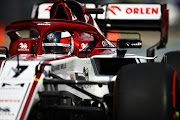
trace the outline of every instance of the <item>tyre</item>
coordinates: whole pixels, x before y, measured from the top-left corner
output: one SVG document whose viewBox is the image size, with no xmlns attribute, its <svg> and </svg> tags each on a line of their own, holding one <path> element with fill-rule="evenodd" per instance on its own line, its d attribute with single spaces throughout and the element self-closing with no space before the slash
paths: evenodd
<svg viewBox="0 0 180 120">
<path fill-rule="evenodd" d="M 180 51 L 174 51 L 172 52 L 166 53 L 163 58 L 162 60 L 162 64 L 163 63 L 169 64 L 175 71 L 176 69 L 177 75 L 178 80 L 179 80 L 180 80 Z M 180 89 L 179 85 L 177 86 L 178 91 L 177 92 L 177 108 L 179 112 L 180 110 Z M 177 80 L 178 84 L 180 83 L 179 81 L 178 81 Z"/>
<path fill-rule="evenodd" d="M 173 51 L 175 52 L 170 52 L 165 54 L 162 60 L 162 63 L 166 63 L 170 65 L 170 67 L 171 65 L 173 69 L 177 71 L 178 75 L 178 78 L 180 78 L 180 51 Z"/>
<path fill-rule="evenodd" d="M 133 64 L 122 67 L 118 73 L 116 82 L 115 87 L 114 110 L 115 116 L 114 114 L 115 120 L 173 120 L 175 116 L 175 105 L 176 101 L 175 96 L 176 82 L 176 73 L 169 65 L 158 63 L 149 63 L 145 64 Z"/>
</svg>

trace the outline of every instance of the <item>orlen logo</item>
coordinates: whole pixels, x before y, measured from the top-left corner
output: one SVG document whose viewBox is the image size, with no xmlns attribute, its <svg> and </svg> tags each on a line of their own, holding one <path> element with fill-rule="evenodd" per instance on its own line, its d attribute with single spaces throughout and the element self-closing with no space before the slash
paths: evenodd
<svg viewBox="0 0 180 120">
<path fill-rule="evenodd" d="M 29 51 L 29 49 L 27 49 L 28 47 L 26 43 L 22 43 L 22 41 L 19 45 L 20 47 L 21 48 L 17 50 L 22 51 Z"/>
<path fill-rule="evenodd" d="M 116 15 L 115 10 L 116 9 L 119 11 L 123 11 L 117 6 L 112 6 L 109 8 L 107 9 L 114 14 L 115 15 Z"/>
<path fill-rule="evenodd" d="M 50 10 L 52 6 L 51 4 L 50 6 L 49 6 L 44 10 L 46 11 L 50 11 Z"/>
<path fill-rule="evenodd" d="M 142 7 L 144 8 L 136 7 L 133 8 L 131 7 L 126 8 L 122 7 L 122 9 L 118 6 L 111 6 L 107 9 L 113 14 L 116 15 L 121 12 L 125 12 L 127 14 L 158 14 L 160 12 L 159 9 L 160 8 L 155 8 L 149 7 L 146 8 Z"/>
<path fill-rule="evenodd" d="M 161 17 L 161 6 L 158 4 L 109 4 L 107 13 L 107 19 L 115 19 L 119 20 L 121 19 L 128 20 L 132 19 L 135 20 L 133 19 L 142 20 L 159 20 Z"/>
<path fill-rule="evenodd" d="M 126 11 L 127 14 L 158 14 L 159 10 L 158 8 L 127 8 Z"/>
</svg>

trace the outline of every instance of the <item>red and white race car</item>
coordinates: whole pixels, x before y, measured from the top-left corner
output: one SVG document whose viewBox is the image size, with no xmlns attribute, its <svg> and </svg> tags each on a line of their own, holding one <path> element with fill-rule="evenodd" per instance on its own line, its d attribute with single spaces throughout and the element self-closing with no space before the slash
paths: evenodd
<svg viewBox="0 0 180 120">
<path fill-rule="evenodd" d="M 78 2 L 71 0 L 65 0 L 53 4 L 50 11 L 50 19 L 34 19 L 14 22 L 6 27 L 6 32 L 11 40 L 9 50 L 5 47 L 1 47 L 2 56 L 0 72 L 0 120 L 53 120 L 57 119 L 68 120 L 113 120 L 173 120 L 177 118 L 179 113 L 178 110 L 179 106 L 179 85 L 177 79 L 179 52 L 175 52 L 166 54 L 161 63 L 152 63 L 155 58 L 154 53 L 155 48 L 164 48 L 167 42 L 168 24 L 168 11 L 165 4 L 131 4 L 127 9 L 126 5 L 119 6 L 123 14 L 122 19 L 115 19 L 109 20 L 98 19 L 97 22 L 112 25 L 106 29 L 113 29 L 136 30 L 156 30 L 161 32 L 161 40 L 155 45 L 148 49 L 146 57 L 126 53 L 126 48 L 140 48 L 143 44 L 138 33 L 130 33 L 138 35 L 139 37 L 134 39 L 121 39 L 117 40 L 117 47 L 105 38 L 95 21 L 90 14 L 94 14 L 103 13 L 103 9 L 89 9 L 82 6 Z M 21 37 L 21 31 L 29 31 L 32 37 Z M 147 15 L 133 15 L 129 13 L 147 13 Z M 148 17 L 150 13 L 155 13 L 153 17 Z M 176 62 L 172 61 L 176 58 Z M 170 65 L 174 66 L 173 69 Z"/>
</svg>

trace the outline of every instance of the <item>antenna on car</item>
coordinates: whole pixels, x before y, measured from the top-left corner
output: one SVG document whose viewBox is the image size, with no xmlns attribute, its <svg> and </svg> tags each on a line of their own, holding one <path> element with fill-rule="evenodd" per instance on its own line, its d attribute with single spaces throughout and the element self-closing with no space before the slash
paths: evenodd
<svg viewBox="0 0 180 120">
<path fill-rule="evenodd" d="M 86 0 L 84 2 L 84 6 L 86 9 Z"/>
<path fill-rule="evenodd" d="M 17 73 L 15 74 L 19 75 L 20 73 L 19 60 L 19 53 L 18 49 L 19 43 L 17 46 Z"/>
</svg>

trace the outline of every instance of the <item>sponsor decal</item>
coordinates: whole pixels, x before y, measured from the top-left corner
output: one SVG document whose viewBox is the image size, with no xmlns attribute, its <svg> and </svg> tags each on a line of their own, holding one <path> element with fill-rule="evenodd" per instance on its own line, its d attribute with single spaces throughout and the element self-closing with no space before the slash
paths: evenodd
<svg viewBox="0 0 180 120">
<path fill-rule="evenodd" d="M 0 107 L 0 113 L 1 111 L 5 112 L 9 112 L 11 110 L 7 107 L 4 108 Z"/>
<path fill-rule="evenodd" d="M 16 84 L 2 83 L 1 87 L 0 88 L 2 90 L 12 90 L 23 89 L 24 85 L 24 83 Z"/>
<path fill-rule="evenodd" d="M 105 13 L 101 15 L 98 15 L 97 18 L 100 19 L 104 19 L 121 20 L 159 20 L 161 17 L 161 5 L 157 4 L 110 4 L 107 6 L 102 6 L 102 7 L 105 11 L 107 8 L 107 12 L 105 15 Z"/>
<path fill-rule="evenodd" d="M 88 47 L 88 43 L 81 43 L 80 47 L 81 46 L 82 47 L 78 50 L 82 51 L 85 51 L 85 47 L 86 49 Z"/>
<path fill-rule="evenodd" d="M 0 107 L 0 116 L 14 116 L 14 113 L 11 113 L 11 111 L 9 107 Z"/>
<path fill-rule="evenodd" d="M 24 82 L 22 82 L 11 80 L 12 81 L 0 82 L 0 120 L 13 120 L 17 119 L 18 113 L 19 115 L 20 110 L 22 107 L 22 102 L 26 99 L 24 99 L 27 93 L 27 92 L 30 88 L 30 83 L 26 81 Z M 10 93 L 12 94 L 9 94 Z"/>
<path fill-rule="evenodd" d="M 129 42 L 125 44 L 128 46 L 141 46 L 143 44 L 139 42 L 137 43 L 129 43 Z"/>
<path fill-rule="evenodd" d="M 50 17 L 50 12 L 51 6 L 54 4 L 52 3 L 42 3 L 44 4 L 40 4 L 38 8 L 38 14 L 37 18 L 40 19 L 49 19 Z"/>
<path fill-rule="evenodd" d="M 16 74 L 12 77 L 18 77 L 22 72 L 28 68 L 28 66 L 19 66 L 19 72 L 17 69 L 13 68 L 12 69 L 15 73 Z"/>
<path fill-rule="evenodd" d="M 132 8 L 128 7 L 128 8 L 123 9 L 126 14 L 158 14 L 160 12 L 158 8 L 157 7 L 155 8 L 150 7 L 144 8 L 138 7 Z M 117 15 L 118 15 L 118 12 L 119 14 L 122 10 L 121 11 L 120 7 L 116 6 L 111 6 L 108 8 L 108 12 L 109 10 L 112 14 Z M 116 8 L 117 10 L 118 11 L 115 10 Z"/>
<path fill-rule="evenodd" d="M 127 14 L 158 14 L 160 12 L 158 8 L 127 8 L 126 11 Z"/>
<path fill-rule="evenodd" d="M 18 99 L 0 99 L 0 103 L 19 103 L 22 102 Z"/>
<path fill-rule="evenodd" d="M 66 63 L 62 64 L 56 66 L 52 66 L 51 71 L 52 69 L 52 72 L 64 69 L 68 68 L 67 67 Z"/>
<path fill-rule="evenodd" d="M 39 23 L 36 25 L 41 26 L 51 26 L 51 23 L 49 22 L 45 22 L 43 23 Z"/>
<path fill-rule="evenodd" d="M 64 43 L 43 43 L 42 46 L 58 46 L 69 47 L 71 45 Z"/>
<path fill-rule="evenodd" d="M 18 45 L 21 47 L 17 50 L 20 51 L 29 51 L 27 44 L 28 43 L 22 43 L 22 42 Z"/>
<path fill-rule="evenodd" d="M 117 6 L 112 6 L 107 9 L 113 14 L 116 15 L 115 10 L 116 9 L 119 11 L 123 11 Z"/>
<path fill-rule="evenodd" d="M 11 86 L 18 86 L 23 87 L 24 85 L 24 83 L 20 84 L 14 84 L 14 85 L 6 83 L 4 83 L 3 82 L 2 87 Z"/>
<path fill-rule="evenodd" d="M 49 6 L 44 10 L 46 11 L 50 11 L 50 10 L 52 6 L 51 4 L 50 6 Z"/>
<path fill-rule="evenodd" d="M 27 44 L 25 43 L 20 42 L 22 43 L 19 44 L 21 49 L 27 49 Z"/>
</svg>

